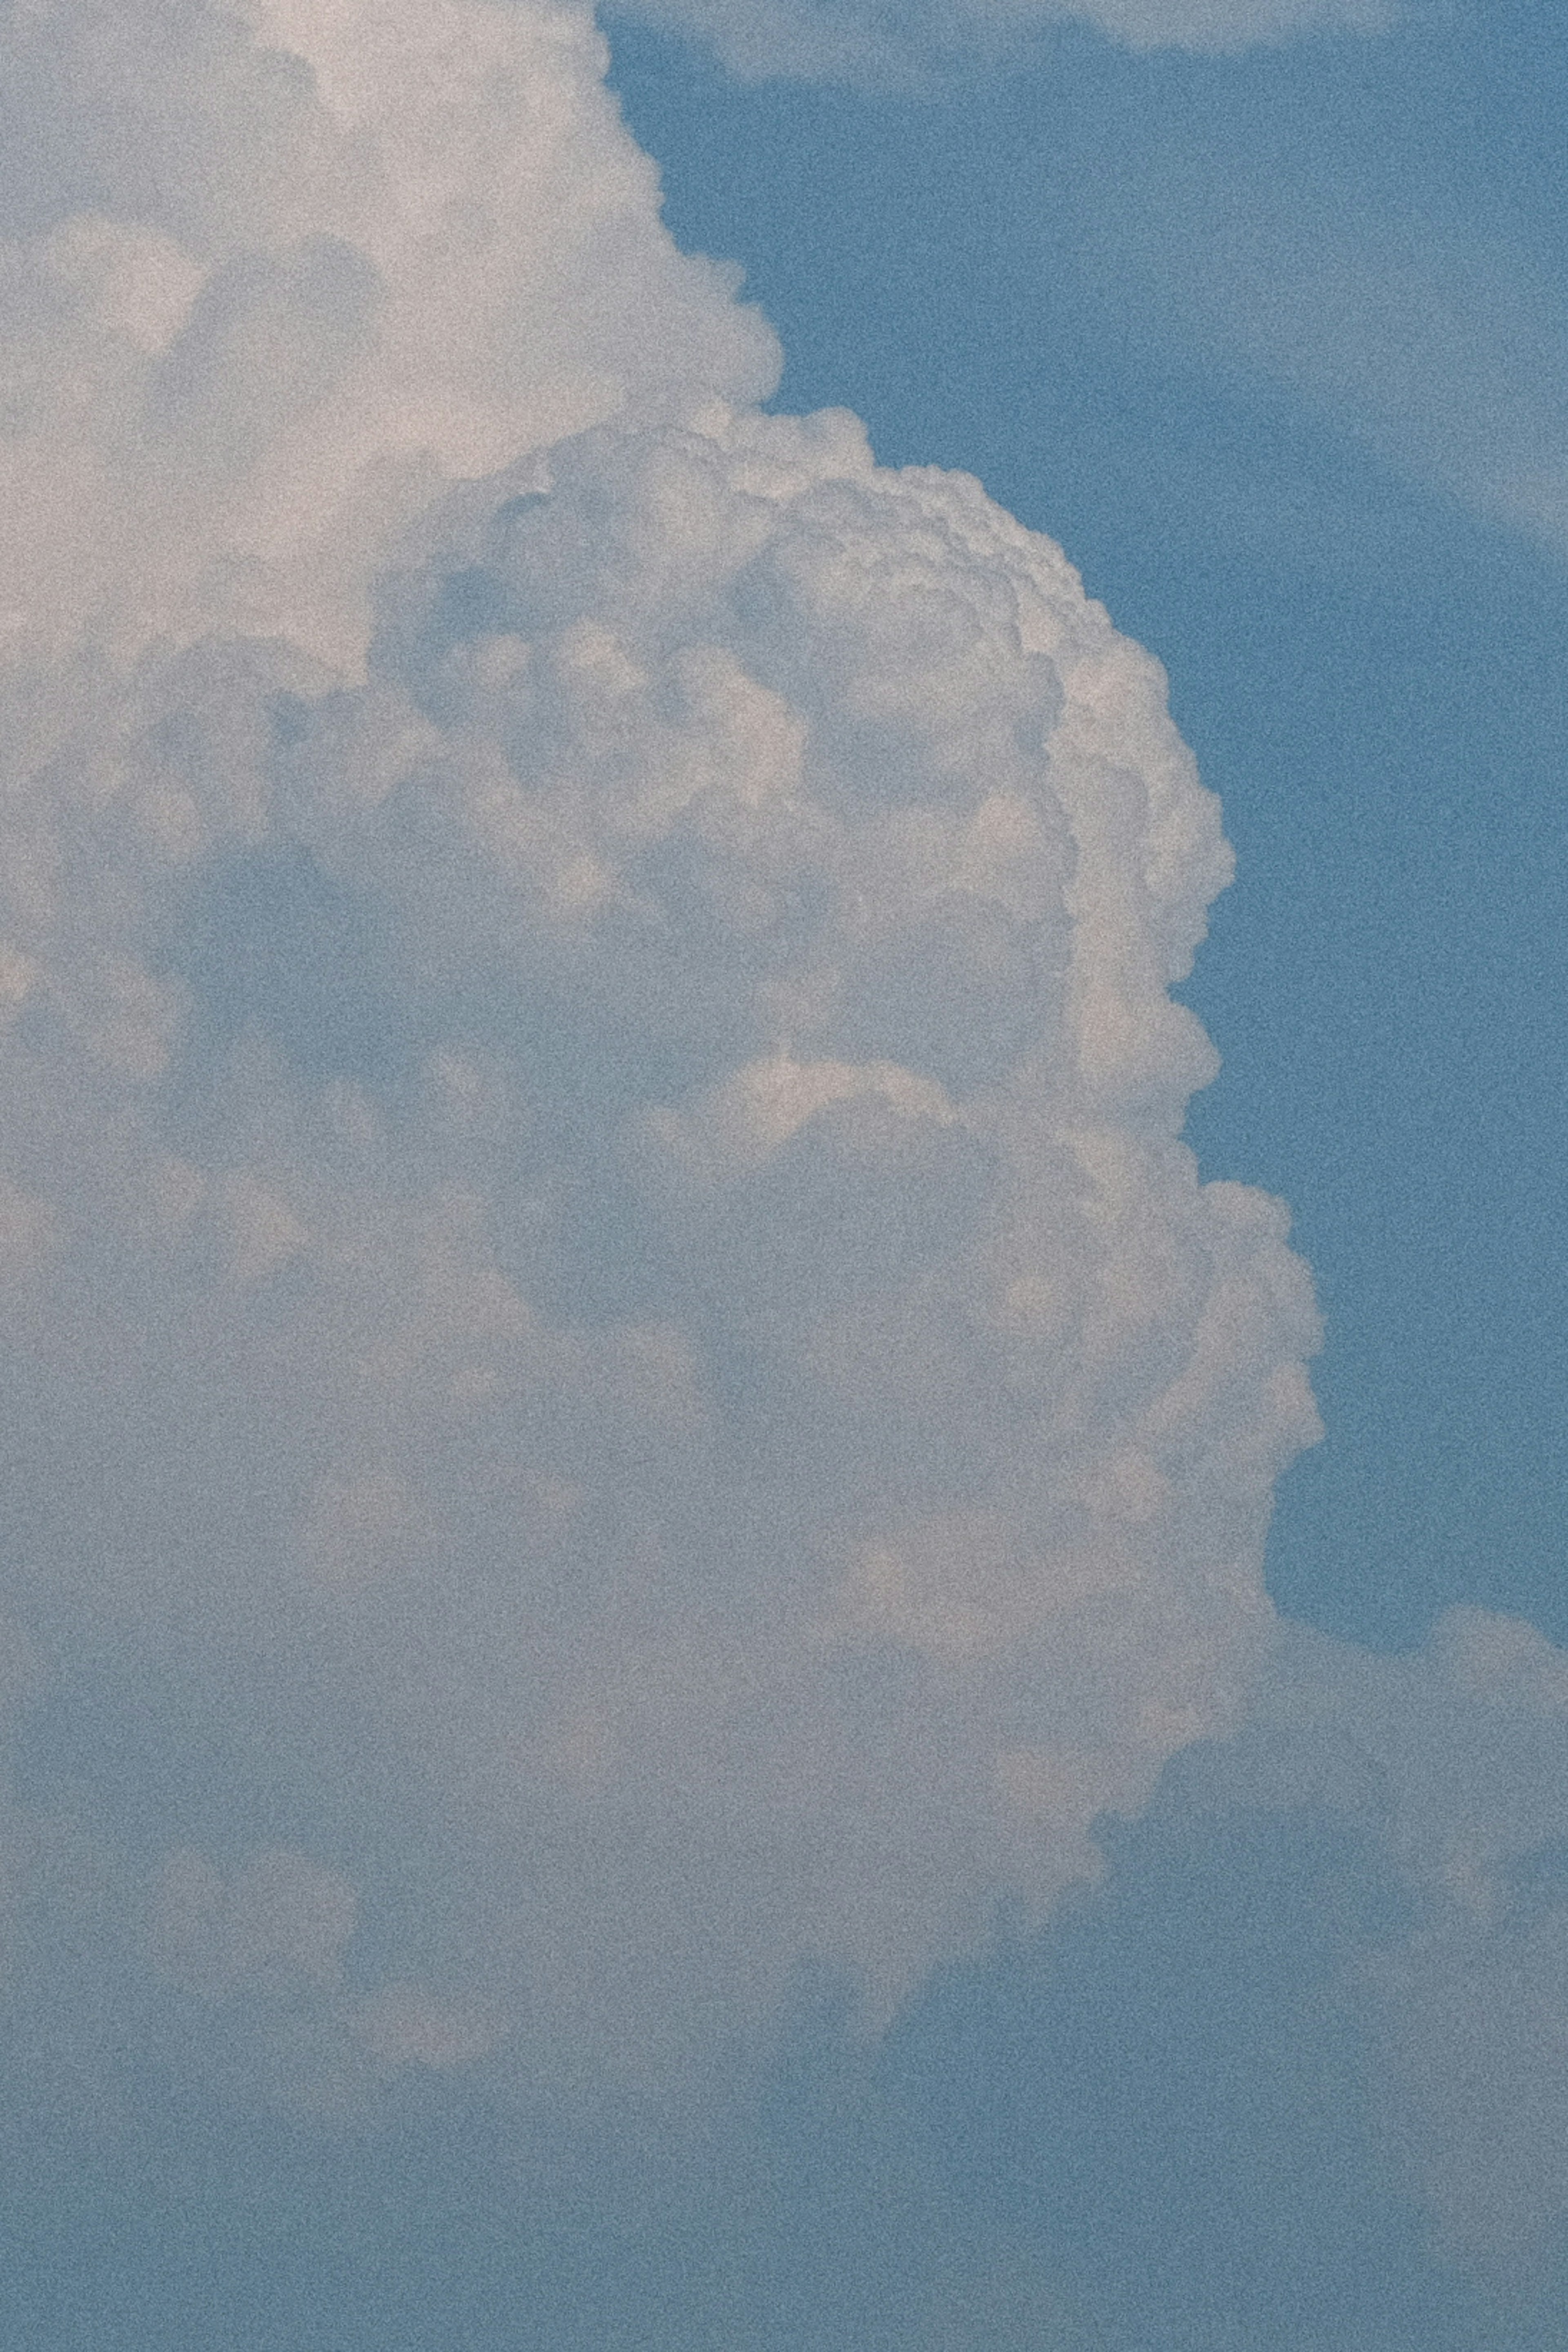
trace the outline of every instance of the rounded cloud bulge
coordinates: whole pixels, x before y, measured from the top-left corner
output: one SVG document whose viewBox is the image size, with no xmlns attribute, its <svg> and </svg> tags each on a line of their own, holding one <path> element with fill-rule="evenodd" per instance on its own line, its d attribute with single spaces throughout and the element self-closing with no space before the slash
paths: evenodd
<svg viewBox="0 0 1568 2352">
<path fill-rule="evenodd" d="M 406 523 L 450 480 L 484 473 L 610 415 L 684 414 L 696 394 L 753 398 L 771 391 L 779 367 L 772 331 L 733 299 L 733 274 L 679 254 L 658 222 L 656 170 L 626 134 L 603 81 L 605 51 L 585 8 L 330 0 L 71 0 L 42 7 L 10 0 L 0 16 L 0 257 L 6 408 L 0 505 L 0 642 L 57 649 L 84 640 L 125 653 L 153 638 L 182 642 L 214 630 L 283 635 L 334 661 L 351 661 L 362 640 L 364 583 Z"/>
<path fill-rule="evenodd" d="M 325 2097 L 415 2065 L 589 2076 L 672 2063 L 765 2025 L 803 1966 L 847 1975 L 876 2016 L 1013 1899 L 1037 1912 L 1095 1868 L 1095 1817 L 1141 1806 L 1171 1754 L 1239 1720 L 1269 1643 L 1260 1559 L 1276 1475 L 1318 1429 L 1304 1371 L 1317 1319 L 1279 1203 L 1199 1176 L 1179 1133 L 1213 1049 L 1173 999 L 1230 858 L 1149 656 L 1119 635 L 1060 554 L 957 475 L 879 468 L 854 418 L 764 415 L 774 347 L 721 270 L 678 255 L 658 222 L 657 182 L 605 97 L 601 43 L 581 12 L 479 0 L 259 0 L 246 9 L 70 1 L 0 18 L 6 89 L 25 91 L 33 164 L 5 183 L 5 846 L 0 954 L 0 1273 L 7 1328 L 5 1609 L 24 1643 L 12 1936 L 23 2007 L 67 2003 L 70 1969 L 42 1958 L 74 1885 L 145 2018 L 163 2000 L 288 2051 L 289 2095 Z"/>
</svg>

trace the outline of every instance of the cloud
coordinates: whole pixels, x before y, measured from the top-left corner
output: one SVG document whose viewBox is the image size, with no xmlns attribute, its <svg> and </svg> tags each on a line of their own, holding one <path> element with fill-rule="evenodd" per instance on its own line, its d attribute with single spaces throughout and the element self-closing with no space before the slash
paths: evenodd
<svg viewBox="0 0 1568 2352">
<path fill-rule="evenodd" d="M 1568 2168 L 1563 2158 L 1568 2103 L 1560 2059 L 1568 2017 L 1568 1655 L 1523 1622 L 1462 1608 L 1440 1620 L 1424 1654 L 1383 1660 L 1290 1631 L 1246 1750 L 1253 1767 L 1271 1745 L 1290 1772 L 1310 1759 L 1314 1795 L 1337 1780 L 1339 1804 L 1371 1823 L 1389 1879 L 1403 1897 L 1404 1927 L 1355 1956 L 1344 1990 L 1365 2018 L 1373 2090 L 1393 2158 L 1405 2183 L 1432 2214 L 1441 2251 L 1494 2282 L 1514 2279 L 1568 2247 Z"/>
<path fill-rule="evenodd" d="M 604 49 L 583 9 L 343 5 L 343 0 L 253 0 L 247 7 L 73 0 L 61 8 L 5 10 L 0 127 L 0 270 L 7 434 L 0 494 L 0 622 L 20 649 L 100 641 L 122 655 L 149 641 L 278 630 L 332 659 L 350 660 L 363 641 L 364 582 L 395 536 L 448 479 L 479 474 L 610 415 L 683 413 L 695 398 L 765 392 L 777 368 L 773 338 L 715 266 L 679 256 L 658 225 L 654 169 L 622 131 L 602 83 Z"/>
<path fill-rule="evenodd" d="M 1011 1935 L 922 1987 L 878 2054 L 882 2147 L 922 2149 L 975 2231 L 998 2231 L 1048 2276 L 1071 2278 L 1099 2344 L 1185 2343 L 1545 2347 L 1558 2340 L 1568 2244 L 1562 2063 L 1568 1914 L 1568 1656 L 1523 1622 L 1463 1609 L 1440 1621 L 1422 1650 L 1384 1657 L 1283 1622 L 1247 1719 L 1232 1737 L 1183 1750 L 1138 1821 L 1106 1826 L 1107 1876 L 1035 1936 Z"/>
<path fill-rule="evenodd" d="M 931 71 L 1002 59 L 1045 29 L 1070 23 L 1087 26 L 1136 52 L 1169 47 L 1220 53 L 1314 33 L 1373 33 L 1386 29 L 1397 14 L 1391 0 L 960 0 L 958 6 L 935 5 L 935 0 L 619 0 L 620 12 L 709 44 L 731 70 L 747 79 L 783 77 L 877 85 L 914 81 Z"/>
<path fill-rule="evenodd" d="M 1568 2218 L 1556 2061 L 1563 2032 L 1568 1667 L 1529 1627 L 1462 1612 L 1427 1652 L 1378 1659 L 1274 1623 L 1260 1551 L 1279 1468 L 1317 1433 L 1303 1366 L 1318 1339 L 1278 1203 L 1203 1182 L 1179 1138 L 1186 1101 L 1214 1067 L 1192 1018 L 1171 1001 L 1230 868 L 1216 811 L 1174 733 L 1157 664 L 1118 635 L 1056 551 L 963 477 L 878 468 L 853 418 L 763 417 L 775 354 L 723 276 L 669 247 L 650 173 L 608 108 L 582 15 L 456 1 L 243 18 L 183 0 L 131 17 L 71 1 L 3 20 L 26 167 L 5 182 L 6 711 L 0 998 L 1 1701 L 15 1769 L 0 1811 L 0 1956 L 8 2030 L 3 2157 L 15 2179 L 75 2132 L 128 2179 L 163 2168 L 189 2118 L 250 2193 L 258 2103 L 321 2118 L 565 2087 L 564 2144 L 522 2181 L 565 2340 L 617 2340 L 581 2246 L 630 2242 L 612 2196 L 545 2179 L 582 2122 L 583 2093 L 720 2071 L 782 2030 L 800 2147 L 721 2138 L 688 2177 L 665 2178 L 650 2279 L 694 2333 L 774 2324 L 789 2225 L 809 2243 L 823 2341 L 877 2297 L 908 2341 L 1247 2341 L 1247 2294 L 1303 2342 L 1450 2341 L 1428 2323 L 1431 2256 L 1513 2291 Z M 983 2227 L 894 2105 L 954 1989 L 942 2161 L 984 2179 Z M 857 2021 L 887 2018 L 923 1981 L 877 2063 L 803 2056 L 804 1984 L 845 1986 Z"/>
<path fill-rule="evenodd" d="M 1568 544 L 1568 418 L 1561 388 L 1568 325 L 1557 277 L 1507 236 L 1458 225 L 1323 221 L 1309 245 L 1258 206 L 1251 232 L 1221 215 L 1208 242 L 1212 268 L 1197 310 L 1223 352 L 1282 380 L 1399 469 L 1561 555 Z"/>
<path fill-rule="evenodd" d="M 842 1969 L 874 2016 L 1014 1895 L 1038 1913 L 1099 1865 L 1092 1822 L 1142 1804 L 1173 1751 L 1239 1718 L 1268 1636 L 1260 1557 L 1276 1473 L 1318 1428 L 1303 1370 L 1317 1320 L 1279 1203 L 1198 1175 L 1179 1128 L 1215 1057 L 1169 986 L 1184 975 L 1230 858 L 1149 657 L 1117 634 L 1062 557 L 957 476 L 879 469 L 853 418 L 762 416 L 773 347 L 721 276 L 668 246 L 650 171 L 615 121 L 585 19 L 536 6 L 157 8 L 134 25 L 77 1 L 6 20 L 7 79 L 27 92 L 36 168 L 15 185 L 9 344 L 26 384 L 3 494 L 13 521 L 2 1041 L 11 1605 L 48 1664 L 22 1780 L 38 1819 L 79 1821 L 156 1999 L 247 2020 L 275 2078 L 329 2105 L 395 2067 L 511 2066 L 525 2079 L 678 2066 L 765 2027 L 801 1966 Z"/>
<path fill-rule="evenodd" d="M 1435 162 L 1434 127 L 1450 120 L 1475 71 L 1467 40 L 1401 42 L 1384 71 L 1360 87 L 1354 78 L 1263 72 L 1197 93 L 1195 119 L 1186 122 L 1158 87 L 1129 84 L 1063 162 L 1037 152 L 1011 173 L 998 211 L 1033 249 L 1040 286 L 1076 277 L 1099 332 L 1135 377 L 1153 353 L 1215 392 L 1245 399 L 1270 382 L 1401 474 L 1561 555 L 1568 541 L 1568 413 L 1563 394 L 1568 329 L 1560 270 L 1532 236 L 1527 207 L 1516 204 L 1489 126 L 1473 141 L 1470 173 L 1457 178 Z"/>
<path fill-rule="evenodd" d="M 857 2042 L 832 1986 L 796 1987 L 762 2096 L 705 2099 L 681 2127 L 623 2105 L 603 2116 L 479 2097 L 497 2013 L 397 1973 L 366 1906 L 346 1948 L 329 1924 L 351 1906 L 288 1852 L 176 1864 L 220 1920 L 248 1913 L 247 1976 L 174 1993 L 173 2016 L 138 2021 L 185 2095 L 176 2103 L 146 2064 L 118 2116 L 92 2116 L 90 2193 L 101 2211 L 106 2136 L 157 2254 L 147 2342 L 176 2341 L 168 2311 L 249 2311 L 254 2262 L 343 2343 L 379 2340 L 363 2308 L 396 2309 L 407 2341 L 440 2345 L 460 2314 L 482 2343 L 500 2282 L 537 2330 L 570 2344 L 747 2340 L 786 2320 L 816 2341 L 1132 2348 L 1165 2341 L 1320 2352 L 1323 2345 L 1546 2352 L 1560 2339 L 1565 2230 L 1560 2075 L 1564 1656 L 1525 1625 L 1468 1611 L 1443 1622 L 1423 1651 L 1385 1658 L 1282 1627 L 1246 1723 L 1231 1738 L 1183 1749 L 1138 1820 L 1103 1827 L 1109 1868 L 1035 1933 L 1016 1918 L 925 1983 L 873 2051 Z M 0 2159 L 16 2215 L 14 2294 L 63 2275 L 52 2246 L 81 2059 L 26 2137 L 11 2035 Z M 88 1870 L 57 1822 L 33 1837 L 58 1911 L 57 1972 L 103 1963 Z M 296 2112 L 280 2129 L 242 2099 L 234 2045 L 247 2032 L 260 2071 Z M 359 2104 L 376 2094 L 375 2130 L 297 2129 L 297 2107 Z M 95 2015 L 125 2067 L 126 1987 L 97 1984 Z M 125 2284 L 87 2265 L 83 2301 L 119 2312 Z M 258 2231 L 232 2247 L 237 2198 Z M 31 2181 L 58 2210 L 39 2228 Z"/>
</svg>

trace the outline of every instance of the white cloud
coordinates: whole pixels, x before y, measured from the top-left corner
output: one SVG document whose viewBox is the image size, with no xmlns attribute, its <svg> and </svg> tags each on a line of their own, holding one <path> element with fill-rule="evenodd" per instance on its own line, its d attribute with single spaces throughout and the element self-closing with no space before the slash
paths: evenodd
<svg viewBox="0 0 1568 2352">
<path fill-rule="evenodd" d="M 10 345 L 30 371 L 7 479 L 24 613 L 9 664 L 0 1062 L 16 1608 L 49 1659 L 95 1806 L 157 1819 L 153 1942 L 165 1977 L 222 2000 L 274 1965 L 310 1983 L 334 2064 L 467 2063 L 507 2031 L 530 2067 L 666 2063 L 765 2020 L 797 1964 L 826 1960 L 884 2005 L 1014 1893 L 1039 1907 L 1095 1865 L 1095 1813 L 1139 1804 L 1175 1748 L 1237 1719 L 1269 1629 L 1259 1565 L 1275 1473 L 1317 1430 L 1302 1368 L 1317 1323 L 1279 1204 L 1198 1176 L 1178 1130 L 1213 1051 L 1172 997 L 1230 867 L 1216 814 L 1169 720 L 1159 667 L 1114 632 L 1062 557 L 956 476 L 878 469 L 852 418 L 767 419 L 745 404 L 773 366 L 767 335 L 662 235 L 651 174 L 609 112 L 581 16 L 474 0 L 258 16 L 271 47 L 192 0 L 137 25 L 75 1 L 5 32 L 40 117 L 51 216 L 17 226 Z M 410 1943 L 361 1963 L 349 1928 L 391 1876 Z"/>
<path fill-rule="evenodd" d="M 1560 2253 L 1568 2215 L 1568 1654 L 1524 1622 L 1459 1608 L 1441 1619 L 1422 1651 L 1384 1657 L 1286 1623 L 1251 1717 L 1237 1741 L 1199 1763 L 1208 1800 L 1278 1810 L 1283 1845 L 1290 1815 L 1320 1806 L 1356 1825 L 1391 1903 L 1347 1938 L 1341 1973 L 1331 1993 L 1338 2013 L 1356 2019 L 1369 2106 L 1403 2190 L 1430 2217 L 1439 2254 L 1507 2287 Z"/>
<path fill-rule="evenodd" d="M 935 68 L 1004 57 L 1040 29 L 1067 23 L 1084 25 L 1136 51 L 1172 47 L 1220 52 L 1318 33 L 1372 33 L 1394 21 L 1394 0 L 617 0 L 624 13 L 707 42 L 733 71 L 749 79 L 779 76 L 876 84 L 908 80 Z"/>
<path fill-rule="evenodd" d="M 0 483 L 0 629 L 53 649 L 85 629 L 122 653 L 149 639 L 285 627 L 295 641 L 347 660 L 360 639 L 364 578 L 394 535 L 448 478 L 477 475 L 588 424 L 619 413 L 683 413 L 694 396 L 766 390 L 776 364 L 771 335 L 734 301 L 724 272 L 679 255 L 658 225 L 654 169 L 625 134 L 602 84 L 603 47 L 581 7 L 485 7 L 466 0 L 379 7 L 360 0 L 253 0 L 241 9 L 128 0 L 74 0 L 59 8 L 8 10 L 1 34 L 9 160 L 0 181 L 0 369 L 7 414 Z"/>
</svg>

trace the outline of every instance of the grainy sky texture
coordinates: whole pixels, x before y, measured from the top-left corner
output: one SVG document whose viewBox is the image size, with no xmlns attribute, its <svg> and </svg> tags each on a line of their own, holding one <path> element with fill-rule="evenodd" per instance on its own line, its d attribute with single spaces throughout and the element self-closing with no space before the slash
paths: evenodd
<svg viewBox="0 0 1568 2352">
<path fill-rule="evenodd" d="M 1086 26 L 1136 52 L 1168 48 L 1222 53 L 1310 33 L 1383 30 L 1399 13 L 1390 0 L 952 0 L 945 5 L 939 0 L 639 0 L 626 13 L 708 43 L 731 68 L 745 79 L 788 76 L 883 90 L 909 84 L 931 88 L 931 76 L 973 70 L 978 63 L 1014 63 L 1040 34 L 1065 25 Z"/>
<path fill-rule="evenodd" d="M 1399 1655 L 1277 1612 L 1264 1570 L 1277 1479 L 1323 1435 L 1309 1373 L 1324 1331 L 1286 1207 L 1184 1126 L 1218 1059 L 1186 998 L 1231 853 L 1154 658 L 969 471 L 880 463 L 845 396 L 796 415 L 777 337 L 731 267 L 679 249 L 586 11 L 521 0 L 67 0 L 0 13 L 1 1234 L 5 1419 L 4 2196 L 19 2284 L 0 2342 L 239 2351 L 468 2346 L 1309 2352 L 1549 2346 L 1566 2227 L 1568 1655 L 1475 1591 Z M 1384 20 L 1351 10 L 975 10 L 973 53 L 954 63 L 952 19 L 844 8 L 672 12 L 626 39 L 627 105 L 790 106 L 941 124 L 944 75 L 983 106 L 1089 55 L 1133 75 L 1381 47 Z M 1364 431 L 1542 549 L 1552 530 L 1456 452 L 1392 360 Z M 1337 265 L 1322 265 L 1247 342 L 1331 404 L 1356 370 L 1311 307 Z M 1478 350 L 1488 316 L 1447 249 L 1400 282 L 1424 318 L 1436 283 Z M 1146 243 L 1148 331 L 1184 298 L 1176 215 Z M 1237 268 L 1280 279 L 1279 217 L 1237 196 Z M 1110 179 L 1086 234 L 1115 242 L 1127 193 Z M 1189 307 L 1229 335 L 1227 279 Z"/>
</svg>

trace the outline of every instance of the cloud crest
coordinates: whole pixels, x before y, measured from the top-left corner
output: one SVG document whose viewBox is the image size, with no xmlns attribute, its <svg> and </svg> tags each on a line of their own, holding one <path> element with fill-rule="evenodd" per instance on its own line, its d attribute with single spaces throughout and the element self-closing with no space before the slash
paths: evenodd
<svg viewBox="0 0 1568 2352">
<path fill-rule="evenodd" d="M 654 168 L 625 133 L 603 84 L 604 49 L 585 10 L 437 0 L 419 9 L 361 0 L 250 0 L 246 7 L 73 0 L 58 9 L 10 5 L 0 21 L 5 92 L 0 101 L 0 245 L 8 419 L 0 498 L 0 622 L 17 646 L 58 649 L 84 633 L 124 653 L 152 639 L 279 630 L 331 659 L 351 661 L 363 640 L 364 582 L 405 527 L 449 480 L 478 475 L 616 413 L 684 414 L 695 399 L 765 394 L 777 370 L 773 337 L 715 266 L 679 256 L 658 223 Z"/>
<path fill-rule="evenodd" d="M 958 476 L 877 468 L 852 418 L 761 416 L 773 346 L 716 275 L 668 246 L 649 172 L 605 109 L 597 46 L 579 15 L 483 5 L 264 12 L 252 39 L 197 5 L 150 13 L 145 87 L 110 75 L 105 20 L 84 1 L 5 34 L 52 106 L 59 203 L 17 241 L 16 336 L 40 383 L 86 389 L 26 412 L 6 495 L 40 547 L 61 512 L 113 515 L 89 562 L 44 565 L 12 646 L 0 1089 L 14 1610 L 53 1673 L 29 1775 L 64 1770 L 142 1885 L 144 1966 L 189 2002 L 308 2014 L 342 2081 L 513 2048 L 530 2071 L 664 2064 L 765 2019 L 802 1963 L 845 1969 L 882 2009 L 1013 1895 L 1039 1909 L 1095 1865 L 1094 1816 L 1140 1805 L 1173 1751 L 1237 1719 L 1268 1640 L 1260 1553 L 1276 1472 L 1317 1430 L 1303 1370 L 1317 1322 L 1278 1203 L 1198 1177 L 1178 1131 L 1213 1051 L 1172 998 L 1230 867 L 1215 805 L 1170 723 L 1159 667 L 1115 632 L 1061 556 Z M 232 183 L 136 173 L 145 138 L 199 161 L 220 126 Z M 51 291 L 62 254 L 90 257 L 91 301 Z"/>
</svg>

